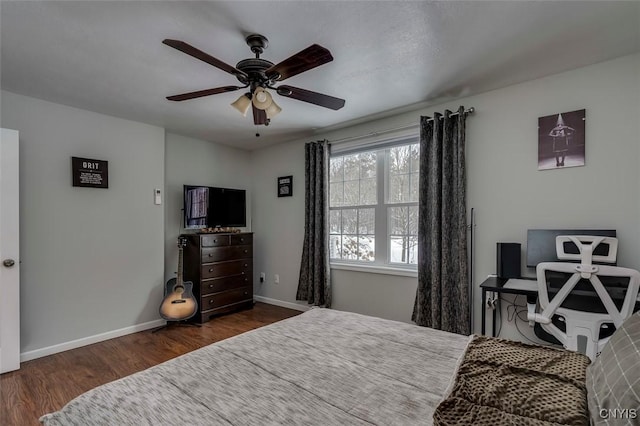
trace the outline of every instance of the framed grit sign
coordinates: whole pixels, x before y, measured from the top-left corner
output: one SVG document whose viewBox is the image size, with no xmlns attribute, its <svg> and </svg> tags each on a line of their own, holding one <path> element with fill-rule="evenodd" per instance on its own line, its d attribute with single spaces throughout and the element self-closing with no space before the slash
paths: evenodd
<svg viewBox="0 0 640 426">
<path fill-rule="evenodd" d="M 293 176 L 286 176 L 284 177 L 278 177 L 277 181 L 278 183 L 278 188 L 277 197 L 285 197 L 292 196 L 292 184 Z"/>
<path fill-rule="evenodd" d="M 76 157 L 71 157 L 72 163 L 72 182 L 73 186 L 80 187 L 108 188 L 108 161 L 91 159 Z"/>
</svg>

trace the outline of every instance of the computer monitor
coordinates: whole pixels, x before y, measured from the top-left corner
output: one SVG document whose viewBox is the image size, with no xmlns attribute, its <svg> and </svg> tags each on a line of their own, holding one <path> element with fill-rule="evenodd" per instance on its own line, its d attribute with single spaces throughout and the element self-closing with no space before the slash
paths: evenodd
<svg viewBox="0 0 640 426">
<path fill-rule="evenodd" d="M 527 233 L 527 267 L 535 268 L 539 262 L 557 262 L 558 260 L 556 253 L 556 236 L 563 235 L 587 235 L 616 237 L 616 230 L 588 229 L 573 230 L 563 229 L 530 229 Z M 594 252 L 595 255 L 606 255 L 608 251 L 608 246 L 603 244 L 597 247 Z M 579 253 L 577 247 L 572 243 L 565 243 L 565 249 L 567 253 Z"/>
</svg>

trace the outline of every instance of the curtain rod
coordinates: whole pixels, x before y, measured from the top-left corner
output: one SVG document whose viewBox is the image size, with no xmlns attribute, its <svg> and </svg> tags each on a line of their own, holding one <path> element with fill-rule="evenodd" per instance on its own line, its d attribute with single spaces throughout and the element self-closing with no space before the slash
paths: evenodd
<svg viewBox="0 0 640 426">
<path fill-rule="evenodd" d="M 419 124 L 412 124 L 399 127 L 373 132 L 367 134 L 361 135 L 342 138 L 331 141 L 329 142 L 333 143 L 337 143 L 360 139 L 363 138 L 373 136 L 378 136 L 382 134 L 419 127 Z M 475 112 L 475 107 L 471 107 L 463 112 L 467 114 L 471 114 Z M 457 112 L 452 112 L 449 116 L 454 116 L 460 114 Z M 433 121 L 433 118 L 429 117 L 426 121 Z M 443 117 L 440 118 L 443 119 Z"/>
</svg>

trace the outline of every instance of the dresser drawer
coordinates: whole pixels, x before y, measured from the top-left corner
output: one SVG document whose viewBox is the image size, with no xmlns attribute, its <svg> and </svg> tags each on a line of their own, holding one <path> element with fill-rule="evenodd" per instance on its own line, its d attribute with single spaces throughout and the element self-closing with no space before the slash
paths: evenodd
<svg viewBox="0 0 640 426">
<path fill-rule="evenodd" d="M 244 275 L 237 275 L 219 278 L 204 280 L 201 282 L 200 289 L 201 295 L 207 295 L 218 292 L 225 291 L 248 286 L 252 286 L 252 274 L 246 274 Z"/>
<path fill-rule="evenodd" d="M 207 264 L 203 264 L 201 267 L 201 279 L 214 278 L 235 275 L 245 275 L 251 277 L 252 275 L 252 259 L 243 259 L 245 260 L 240 260 Z"/>
<path fill-rule="evenodd" d="M 201 247 L 209 247 L 228 246 L 230 242 L 230 235 L 218 235 L 214 234 L 212 235 L 205 235 L 201 236 Z"/>
<path fill-rule="evenodd" d="M 204 312 L 208 310 L 213 309 L 247 300 L 251 300 L 253 298 L 252 287 L 250 286 L 232 290 L 201 297 L 201 311 Z"/>
<path fill-rule="evenodd" d="M 242 245 L 240 246 L 213 247 L 203 248 L 201 254 L 201 259 L 202 263 L 206 263 L 247 258 L 252 258 L 252 245 Z"/>
<path fill-rule="evenodd" d="M 253 243 L 253 235 L 251 234 L 241 234 L 237 235 L 231 235 L 230 237 L 231 245 L 249 245 Z"/>
</svg>

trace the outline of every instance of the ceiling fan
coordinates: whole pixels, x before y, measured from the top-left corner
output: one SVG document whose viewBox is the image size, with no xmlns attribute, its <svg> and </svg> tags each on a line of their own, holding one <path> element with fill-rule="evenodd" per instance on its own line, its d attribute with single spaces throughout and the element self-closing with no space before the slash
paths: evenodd
<svg viewBox="0 0 640 426">
<path fill-rule="evenodd" d="M 269 125 L 270 120 L 282 110 L 276 103 L 267 89 L 273 90 L 280 95 L 334 110 L 338 110 L 344 106 L 345 100 L 327 95 L 287 85 L 273 86 L 281 81 L 324 64 L 333 60 L 331 53 L 324 47 L 314 44 L 277 64 L 259 57 L 268 45 L 267 38 L 259 34 L 251 34 L 244 39 L 256 57 L 242 60 L 234 67 L 180 40 L 164 39 L 163 43 L 167 45 L 216 67 L 235 76 L 243 86 L 225 86 L 181 94 L 167 97 L 170 101 L 181 101 L 248 88 L 247 92 L 231 104 L 245 116 L 251 105 L 255 125 Z"/>
</svg>

